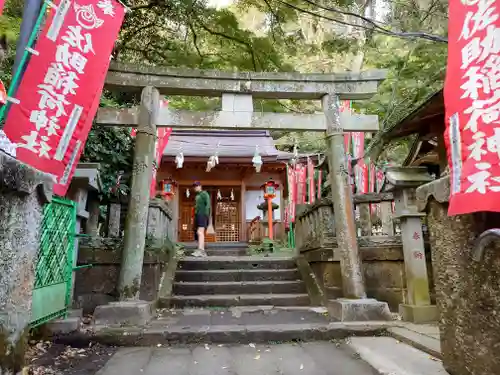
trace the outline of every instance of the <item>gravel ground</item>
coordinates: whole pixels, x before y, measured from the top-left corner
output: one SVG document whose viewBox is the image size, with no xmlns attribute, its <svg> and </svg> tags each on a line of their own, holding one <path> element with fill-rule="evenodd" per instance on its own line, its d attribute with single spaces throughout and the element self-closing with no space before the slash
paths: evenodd
<svg viewBox="0 0 500 375">
<path fill-rule="evenodd" d="M 94 344 L 88 347 L 80 348 L 51 343 L 47 341 L 31 341 L 26 363 L 27 365 L 23 372 L 23 375 L 93 375 L 106 364 L 111 357 L 117 350 L 115 347 L 111 347 Z"/>
</svg>

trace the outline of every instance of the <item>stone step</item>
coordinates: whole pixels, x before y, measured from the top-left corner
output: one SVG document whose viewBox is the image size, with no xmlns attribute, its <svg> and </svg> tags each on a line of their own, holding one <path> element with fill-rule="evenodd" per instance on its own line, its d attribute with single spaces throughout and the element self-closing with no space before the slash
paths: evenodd
<svg viewBox="0 0 500 375">
<path fill-rule="evenodd" d="M 252 269 L 285 269 L 296 268 L 296 264 L 295 259 L 289 257 L 285 258 L 248 257 L 238 257 L 212 256 L 207 258 L 185 257 L 179 262 L 178 269 L 187 270 L 219 270 Z"/>
<path fill-rule="evenodd" d="M 190 295 L 213 294 L 244 294 L 285 293 L 306 293 L 306 288 L 304 283 L 298 280 L 290 281 L 276 281 L 269 281 L 217 282 L 175 282 L 173 291 L 174 295 Z"/>
<path fill-rule="evenodd" d="M 349 341 L 349 345 L 360 357 L 374 368 L 378 374 L 387 375 L 446 375 L 448 374 L 443 367 L 442 362 L 436 358 L 428 355 L 428 354 L 389 337 L 352 337 Z"/>
<path fill-rule="evenodd" d="M 248 254 L 248 249 L 244 248 L 236 249 L 230 248 L 226 249 L 211 249 L 207 250 L 207 255 L 210 256 L 247 256 Z"/>
<path fill-rule="evenodd" d="M 103 344 L 117 346 L 147 346 L 156 347 L 165 345 L 188 344 L 226 344 L 275 343 L 279 342 L 304 341 L 343 339 L 354 336 L 371 336 L 384 334 L 390 325 L 383 322 L 344 323 L 340 322 L 327 323 L 277 324 L 251 325 L 237 324 L 231 325 L 197 326 L 167 325 L 161 322 L 153 322 L 148 328 L 95 326 L 92 330 L 83 331 L 78 334 L 67 335 L 54 338 L 54 342 L 75 345 L 87 345 L 91 342 L 99 342 Z"/>
<path fill-rule="evenodd" d="M 217 282 L 232 281 L 236 282 L 245 281 L 273 281 L 300 280 L 300 274 L 297 268 L 291 269 L 247 269 L 237 270 L 239 269 L 227 270 L 177 270 L 175 278 L 176 281 L 192 282 L 200 282 L 204 281 L 211 282 Z"/>
<path fill-rule="evenodd" d="M 310 300 L 308 294 L 252 294 L 230 295 L 224 295 L 203 295 L 183 296 L 175 295 L 170 298 L 171 305 L 178 308 L 197 307 L 220 307 L 243 306 L 268 305 L 277 306 L 306 306 L 310 305 Z"/>
<path fill-rule="evenodd" d="M 211 243 L 211 242 L 205 244 L 205 248 L 208 250 L 231 249 L 247 249 L 249 245 L 247 242 L 221 242 Z M 189 243 L 184 243 L 180 244 L 183 245 L 185 250 L 193 250 L 197 248 L 197 243 L 193 242 Z"/>
<path fill-rule="evenodd" d="M 237 325 L 261 325 L 265 324 L 269 325 L 278 324 L 328 323 L 330 320 L 326 308 L 322 307 L 300 306 L 235 306 L 223 308 L 196 308 L 174 309 L 159 309 L 157 312 L 157 320 L 152 322 L 152 325 L 157 327 L 175 325 L 192 327 L 196 326 Z"/>
</svg>

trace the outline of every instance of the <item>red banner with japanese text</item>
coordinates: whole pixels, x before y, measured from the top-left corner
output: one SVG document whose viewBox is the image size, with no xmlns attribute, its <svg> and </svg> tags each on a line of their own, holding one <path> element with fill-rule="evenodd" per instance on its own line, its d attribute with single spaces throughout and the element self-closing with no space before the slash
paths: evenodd
<svg viewBox="0 0 500 375">
<path fill-rule="evenodd" d="M 150 193 L 150 197 L 153 198 L 156 196 L 156 188 L 157 182 L 156 178 L 157 176 L 157 172 L 161 163 L 163 153 L 168 143 L 170 135 L 172 131 L 172 128 L 158 128 L 157 131 L 157 139 L 155 145 L 155 149 L 156 165 L 153 169 L 152 173 L 153 173 L 151 182 Z"/>
<path fill-rule="evenodd" d="M 295 178 L 296 173 L 295 169 L 293 166 L 289 166 L 287 170 L 288 172 L 288 186 L 289 192 L 288 190 L 289 195 L 288 204 L 289 209 L 288 210 L 289 218 L 292 223 L 295 221 L 295 213 L 296 197 L 297 185 L 296 176 Z"/>
<path fill-rule="evenodd" d="M 352 132 L 353 146 L 353 159 L 359 159 L 354 169 L 355 177 L 355 182 L 357 189 L 357 193 L 366 193 L 368 189 L 368 169 L 363 159 L 361 159 L 364 153 L 365 134 L 362 132 Z"/>
<path fill-rule="evenodd" d="M 157 179 L 156 181 L 157 171 L 160 166 L 163 154 L 167 145 L 168 145 L 169 138 L 172 132 L 172 128 L 157 128 L 157 138 L 155 142 L 155 165 L 152 171 L 152 178 L 150 186 L 150 197 L 153 198 L 156 196 L 156 191 Z M 160 108 L 168 106 L 168 100 L 161 100 L 160 104 Z M 131 136 L 135 137 L 137 133 L 137 129 L 133 128 L 131 131 Z"/>
<path fill-rule="evenodd" d="M 500 49 L 499 45 L 500 25 L 500 8 L 497 0 L 458 0 L 449 2 L 448 61 L 444 92 L 446 112 L 446 125 L 445 138 L 450 169 L 450 200 L 448 214 L 453 215 L 484 211 L 500 212 L 500 115 Z"/>
<path fill-rule="evenodd" d="M 320 199 L 322 198 L 322 180 L 323 176 L 322 173 L 322 169 L 318 170 L 318 177 L 317 194 L 317 198 Z"/>
<path fill-rule="evenodd" d="M 16 104 L 11 105 L 3 130 L 10 141 L 16 145 L 16 156 L 19 160 L 55 177 L 57 181 L 56 194 L 64 195 L 71 179 L 74 168 L 84 147 L 98 105 L 110 59 L 111 53 L 123 20 L 125 12 L 124 6 L 114 0 L 61 0 L 56 2 L 57 10 L 50 8 L 44 28 L 39 37 L 16 94 Z"/>
<path fill-rule="evenodd" d="M 0 0 L 0 16 L 2 15 L 4 6 L 5 4 L 5 0 Z"/>
<path fill-rule="evenodd" d="M 299 163 L 296 166 L 296 170 L 297 192 L 297 198 L 296 203 L 299 204 L 306 204 L 306 183 L 307 177 L 306 175 L 307 171 L 306 166 Z"/>
<path fill-rule="evenodd" d="M 308 196 L 309 194 L 309 204 L 311 204 L 315 202 L 315 174 L 314 165 L 311 159 L 309 157 L 307 160 L 307 177 L 309 189 Z"/>
</svg>

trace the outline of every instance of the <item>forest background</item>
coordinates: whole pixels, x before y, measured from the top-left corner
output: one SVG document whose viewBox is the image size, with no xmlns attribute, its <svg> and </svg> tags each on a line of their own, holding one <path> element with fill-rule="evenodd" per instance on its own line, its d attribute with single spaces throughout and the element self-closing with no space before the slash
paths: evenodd
<svg viewBox="0 0 500 375">
<path fill-rule="evenodd" d="M 113 53 L 114 61 L 172 67 L 237 71 L 295 71 L 305 73 L 320 73 L 363 70 L 375 68 L 388 70 L 388 77 L 380 86 L 378 94 L 370 100 L 352 103 L 355 112 L 379 115 L 381 131 L 365 143 L 365 154 L 379 165 L 389 162 L 399 164 L 408 152 L 409 139 L 404 139 L 382 150 L 376 147 L 385 131 L 393 127 L 434 93 L 442 88 L 445 75 L 447 51 L 448 2 L 443 0 L 129 0 L 125 4 L 132 10 L 127 15 Z M 120 171 L 131 171 L 133 141 L 128 128 L 92 127 L 81 161 L 100 162 L 105 196 L 110 197 Z M 0 52 L 6 56 L 0 68 L 0 77 L 7 87 L 10 82 L 23 8 L 23 0 L 7 0 L 3 14 L 0 18 Z M 275 132 L 273 136 L 279 149 L 291 151 L 296 144 L 300 153 L 322 153 L 325 149 L 324 136 L 314 133 Z M 319 110 L 319 103 L 287 100 L 254 100 L 255 111 L 291 112 L 308 113 Z M 173 108 L 197 110 L 218 110 L 221 105 L 220 99 L 197 97 L 173 97 L 167 99 Z M 129 94 L 115 94 L 104 92 L 100 106 L 124 107 L 137 104 L 138 98 Z M 128 188 L 126 177 L 119 190 L 126 195 Z"/>
</svg>

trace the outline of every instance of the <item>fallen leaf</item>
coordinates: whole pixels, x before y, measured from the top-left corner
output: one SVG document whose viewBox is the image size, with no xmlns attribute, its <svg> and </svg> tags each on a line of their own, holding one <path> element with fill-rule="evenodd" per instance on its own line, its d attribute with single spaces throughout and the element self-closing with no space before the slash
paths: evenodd
<svg viewBox="0 0 500 375">
<path fill-rule="evenodd" d="M 157 347 L 161 347 L 163 345 L 161 344 L 157 344 Z"/>
<path fill-rule="evenodd" d="M 271 350 L 269 349 L 264 350 L 267 352 L 271 352 Z"/>
<path fill-rule="evenodd" d="M 210 348 L 208 344 L 205 344 L 205 348 L 206 350 L 210 350 Z"/>
<path fill-rule="evenodd" d="M 227 369 L 229 367 L 227 366 L 223 366 L 222 369 Z"/>
<path fill-rule="evenodd" d="M 258 356 L 254 357 L 255 360 L 259 360 L 260 359 L 260 355 L 256 355 Z"/>
<path fill-rule="evenodd" d="M 256 348 L 256 345 L 254 343 L 250 343 L 249 346 L 249 347 L 254 348 Z"/>
<path fill-rule="evenodd" d="M 303 370 L 304 369 L 304 365 L 302 363 L 300 366 L 300 370 Z"/>
</svg>

